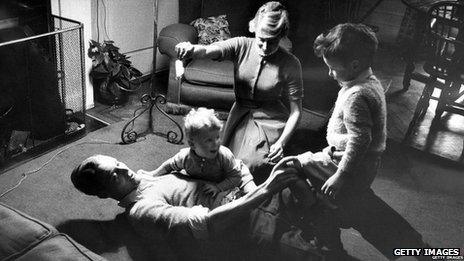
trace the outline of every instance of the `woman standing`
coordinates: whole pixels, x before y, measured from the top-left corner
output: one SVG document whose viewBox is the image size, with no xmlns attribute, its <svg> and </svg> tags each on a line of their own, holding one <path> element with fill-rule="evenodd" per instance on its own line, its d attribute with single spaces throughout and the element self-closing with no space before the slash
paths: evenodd
<svg viewBox="0 0 464 261">
<path fill-rule="evenodd" d="M 224 131 L 223 144 L 231 149 L 237 158 L 242 159 L 249 168 L 257 184 L 265 180 L 269 174 L 273 164 L 283 157 L 283 150 L 295 129 L 300 118 L 303 94 L 301 64 L 297 58 L 279 45 L 281 39 L 287 35 L 289 28 L 288 12 L 283 5 L 278 2 L 268 2 L 259 8 L 255 16 L 249 23 L 249 31 L 255 34 L 255 38 L 237 37 L 207 45 L 193 45 L 188 42 L 179 43 L 176 48 L 179 59 L 200 58 L 209 58 L 219 60 L 227 59 L 234 61 L 236 101 L 230 112 Z"/>
</svg>

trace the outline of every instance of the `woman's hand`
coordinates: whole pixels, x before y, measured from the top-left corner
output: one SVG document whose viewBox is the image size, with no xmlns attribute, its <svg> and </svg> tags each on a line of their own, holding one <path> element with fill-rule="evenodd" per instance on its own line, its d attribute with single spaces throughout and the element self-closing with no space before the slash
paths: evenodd
<svg viewBox="0 0 464 261">
<path fill-rule="evenodd" d="M 195 48 L 194 45 L 189 42 L 181 42 L 175 46 L 175 50 L 177 54 L 177 58 L 180 60 L 184 60 L 187 59 L 192 58 L 194 51 Z"/>
<path fill-rule="evenodd" d="M 344 178 L 341 174 L 337 172 L 329 178 L 327 180 L 321 188 L 322 193 L 331 197 L 336 198 L 345 182 Z"/>
<path fill-rule="evenodd" d="M 281 142 L 277 141 L 277 142 L 270 146 L 270 151 L 268 155 L 268 157 L 271 161 L 275 163 L 282 159 L 283 157 L 283 145 Z"/>
<path fill-rule="evenodd" d="M 272 162 L 278 162 L 283 156 L 283 148 L 289 140 L 297 125 L 300 118 L 301 114 L 302 103 L 300 98 L 300 100 L 290 100 L 290 114 L 285 126 L 281 135 L 278 139 L 276 143 L 270 146 L 270 151 L 268 157 Z"/>
</svg>

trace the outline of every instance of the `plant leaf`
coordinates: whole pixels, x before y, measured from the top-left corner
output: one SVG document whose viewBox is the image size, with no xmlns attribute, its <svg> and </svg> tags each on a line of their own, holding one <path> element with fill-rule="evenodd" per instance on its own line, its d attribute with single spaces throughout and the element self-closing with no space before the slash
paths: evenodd
<svg viewBox="0 0 464 261">
<path fill-rule="evenodd" d="M 116 82 L 122 87 L 128 89 L 129 87 L 129 80 L 127 79 L 121 78 L 119 78 L 114 81 Z"/>
<path fill-rule="evenodd" d="M 121 65 L 117 63 L 114 63 L 114 66 L 111 72 L 112 72 L 112 76 L 115 76 L 119 74 L 121 69 Z"/>
<path fill-rule="evenodd" d="M 133 67 L 131 67 L 130 70 L 131 70 L 131 74 L 132 76 L 139 77 L 143 75 L 139 70 Z"/>
<path fill-rule="evenodd" d="M 124 66 L 121 66 L 121 70 L 123 75 L 126 79 L 130 79 L 131 78 L 130 75 L 130 69 L 129 71 L 128 67 Z"/>
<path fill-rule="evenodd" d="M 119 52 L 120 48 L 114 45 L 114 41 L 110 40 L 105 40 L 101 43 L 90 39 L 87 55 L 92 59 L 92 64 L 91 77 L 98 78 L 107 78 L 112 81 L 117 81 L 120 86 L 124 88 L 129 88 L 130 84 L 129 79 L 136 78 L 142 76 L 142 73 L 137 69 L 132 66 L 132 62 L 130 61 L 128 56 Z"/>
</svg>

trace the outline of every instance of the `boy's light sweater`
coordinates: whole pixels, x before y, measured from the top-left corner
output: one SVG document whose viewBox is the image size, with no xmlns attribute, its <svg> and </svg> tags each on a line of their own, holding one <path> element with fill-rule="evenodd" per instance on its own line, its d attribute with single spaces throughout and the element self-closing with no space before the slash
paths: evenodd
<svg viewBox="0 0 464 261">
<path fill-rule="evenodd" d="M 356 176 L 355 170 L 358 165 L 363 163 L 365 156 L 375 154 L 379 155 L 385 150 L 386 144 L 386 104 L 384 90 L 378 79 L 374 76 L 370 68 L 358 76 L 355 80 L 342 83 L 333 112 L 328 124 L 327 133 L 327 141 L 330 146 L 334 146 L 337 151 L 344 151 L 339 163 L 337 172 L 346 173 L 351 173 Z"/>
</svg>

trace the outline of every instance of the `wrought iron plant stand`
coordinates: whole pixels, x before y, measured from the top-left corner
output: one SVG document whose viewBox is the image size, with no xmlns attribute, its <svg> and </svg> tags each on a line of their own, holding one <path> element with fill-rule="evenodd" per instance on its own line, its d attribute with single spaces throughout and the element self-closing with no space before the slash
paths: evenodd
<svg viewBox="0 0 464 261">
<path fill-rule="evenodd" d="M 148 94 L 144 94 L 140 99 L 142 106 L 134 111 L 134 115 L 124 126 L 121 133 L 121 139 L 123 144 L 127 144 L 136 142 L 138 138 L 146 135 L 152 133 L 166 138 L 168 142 L 176 144 L 181 144 L 184 136 L 183 131 L 180 125 L 162 109 L 159 106 L 159 104 L 166 104 L 166 100 L 165 96 L 158 93 L 151 87 L 151 92 Z M 155 123 L 153 119 L 153 111 L 155 107 L 159 112 L 165 116 L 177 126 L 179 132 L 170 130 L 165 133 L 155 132 Z M 153 72 L 151 82 L 153 85 L 155 76 L 156 62 L 157 28 L 158 14 L 158 0 L 155 0 L 154 5 L 155 14 L 154 17 L 154 37 L 153 42 L 155 47 L 153 53 Z M 145 113 L 147 111 L 149 111 L 149 126 L 147 130 L 139 134 L 134 130 L 135 120 Z"/>
<path fill-rule="evenodd" d="M 138 138 L 150 133 L 166 138 L 168 142 L 176 144 L 181 144 L 184 136 L 183 131 L 180 125 L 160 107 L 159 108 L 159 104 L 165 104 L 166 100 L 165 96 L 160 94 L 154 93 L 144 94 L 140 99 L 142 106 L 134 111 L 134 115 L 124 126 L 121 133 L 121 139 L 123 144 L 127 144 L 131 143 L 136 142 Z M 176 125 L 179 131 L 178 132 L 171 130 L 167 131 L 166 133 L 156 132 L 154 126 L 153 113 L 155 107 L 161 114 L 162 114 L 166 117 Z M 149 129 L 139 134 L 134 129 L 134 124 L 136 119 L 149 110 Z"/>
</svg>

